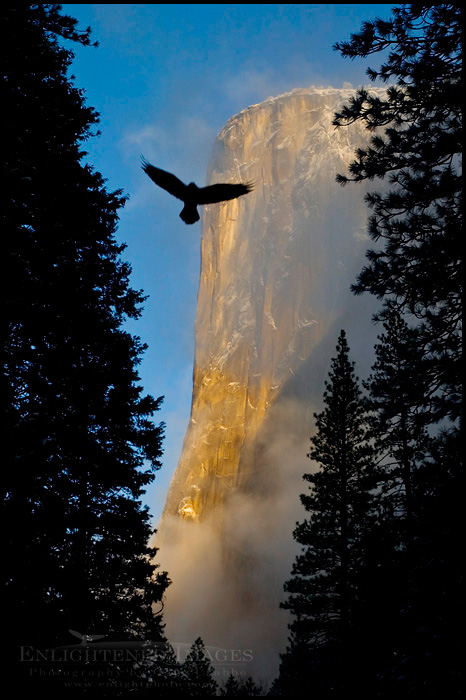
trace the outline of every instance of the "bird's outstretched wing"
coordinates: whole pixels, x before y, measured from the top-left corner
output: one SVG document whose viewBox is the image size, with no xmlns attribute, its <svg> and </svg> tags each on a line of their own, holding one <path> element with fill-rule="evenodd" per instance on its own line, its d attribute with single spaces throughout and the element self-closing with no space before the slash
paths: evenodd
<svg viewBox="0 0 466 700">
<path fill-rule="evenodd" d="M 197 193 L 197 204 L 208 204 L 220 202 L 233 199 L 250 192 L 253 188 L 253 183 L 249 183 L 245 184 L 215 184 L 199 189 Z"/>
<path fill-rule="evenodd" d="M 174 175 L 156 167 L 150 164 L 143 158 L 141 158 L 141 166 L 143 169 L 153 182 L 180 200 L 184 201 L 186 194 L 187 186 Z"/>
</svg>

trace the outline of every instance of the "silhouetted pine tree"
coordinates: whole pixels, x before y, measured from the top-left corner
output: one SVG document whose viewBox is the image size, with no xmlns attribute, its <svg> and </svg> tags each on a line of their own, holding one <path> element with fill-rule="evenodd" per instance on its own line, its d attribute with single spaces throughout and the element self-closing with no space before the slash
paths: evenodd
<svg viewBox="0 0 466 700">
<path fill-rule="evenodd" d="M 417 328 L 410 328 L 389 304 L 385 313 L 384 332 L 379 338 L 373 371 L 365 386 L 370 392 L 367 405 L 371 412 L 370 421 L 381 457 L 378 471 L 377 520 L 367 539 L 366 565 L 362 585 L 367 630 L 381 597 L 385 603 L 377 615 L 378 623 L 372 634 L 371 673 L 378 678 L 378 695 L 382 697 L 420 692 L 435 695 L 443 692 L 454 697 L 459 665 L 453 639 L 460 598 L 460 583 L 458 553 L 461 547 L 461 531 L 458 514 L 462 508 L 453 487 L 461 461 L 450 434 L 430 436 L 424 428 L 425 397 L 430 388 L 428 374 L 423 371 L 425 359 Z"/>
<path fill-rule="evenodd" d="M 371 80 L 379 79 L 389 84 L 385 98 L 373 94 L 365 88 L 358 89 L 356 97 L 336 115 L 334 123 L 339 127 L 360 120 L 374 133 L 369 147 L 358 150 L 356 160 L 350 165 L 350 176 L 339 175 L 340 182 L 386 179 L 389 184 L 387 191 L 367 194 L 367 201 L 374 213 L 369 221 L 369 234 L 378 246 L 367 253 L 369 264 L 362 272 L 354 289 L 357 294 L 367 291 L 396 305 L 400 311 L 417 319 L 425 358 L 424 371 L 428 373 L 431 389 L 426 398 L 434 421 L 446 416 L 456 420 L 461 409 L 461 392 L 462 232 L 462 6 L 458 4 L 421 5 L 415 4 L 394 6 L 391 19 L 365 22 L 360 33 L 352 36 L 350 41 L 337 43 L 335 47 L 346 58 L 364 57 L 387 49 L 388 57 L 379 70 L 367 69 Z"/>
<path fill-rule="evenodd" d="M 239 692 L 240 684 L 238 679 L 231 673 L 228 677 L 224 687 L 220 689 L 221 696 L 231 697 L 238 696 Z"/>
<path fill-rule="evenodd" d="M 16 661 L 21 644 L 44 649 L 77 642 L 67 630 L 104 635 L 107 640 L 162 637 L 161 617 L 152 615 L 153 601 L 160 601 L 168 582 L 166 574 L 158 574 L 151 560 L 156 550 L 147 548 L 151 532 L 149 514 L 139 501 L 160 463 L 163 426 L 154 424 L 151 418 L 162 400 L 142 395 L 137 369 L 145 345 L 122 329 L 125 319 L 139 317 L 144 296 L 129 286 L 130 266 L 119 257 L 125 248 L 115 240 L 118 211 L 125 201 L 120 192 L 107 192 L 102 176 L 83 163 L 81 146 L 99 119 L 66 74 L 73 54 L 63 47 L 67 40 L 89 46 L 89 30 L 78 32 L 75 20 L 61 14 L 59 5 L 21 4 L 2 9 L 2 33 L 4 40 L 4 77 L 2 95 L 5 124 L 2 170 L 6 200 L 3 209 L 3 266 L 4 392 L 4 530 L 2 599 L 6 615 L 3 638 Z"/>
<path fill-rule="evenodd" d="M 379 473 L 379 506 L 384 507 L 386 517 L 398 523 L 400 542 L 407 543 L 414 526 L 416 495 L 414 491 L 414 473 L 428 453 L 430 442 L 425 426 L 425 400 L 429 390 L 428 372 L 424 371 L 425 357 L 419 338 L 419 328 L 410 328 L 397 309 L 388 304 L 383 315 L 384 333 L 378 336 L 378 342 L 375 347 L 376 360 L 372 367 L 372 372 L 364 386 L 368 393 L 367 406 L 371 428 L 376 440 L 381 462 Z"/>
<path fill-rule="evenodd" d="M 280 676 L 274 687 L 282 694 L 303 695 L 306 691 L 317 697 L 350 689 L 353 685 L 352 677 L 358 673 L 361 651 L 358 647 L 357 615 L 360 604 L 358 585 L 361 569 L 364 565 L 364 551 L 365 535 L 372 525 L 372 490 L 375 484 L 372 449 L 367 439 L 366 414 L 353 363 L 349 360 L 346 336 L 343 330 L 338 338 L 337 355 L 332 361 L 324 397 L 325 410 L 315 415 L 317 432 L 311 440 L 312 447 L 309 457 L 319 465 L 315 472 L 303 475 L 310 484 L 310 492 L 300 496 L 309 517 L 295 528 L 294 537 L 302 547 L 293 567 L 292 577 L 284 586 L 290 597 L 281 607 L 290 610 L 294 618 L 290 625 L 291 634 L 287 651 L 282 657 Z"/>
<path fill-rule="evenodd" d="M 214 669 L 206 653 L 204 644 L 201 638 L 197 638 L 192 645 L 190 650 L 182 667 L 182 674 L 185 686 L 185 695 L 189 697 L 214 697 L 217 693 L 218 685 L 214 678 Z"/>
<path fill-rule="evenodd" d="M 370 640 L 370 645 L 365 651 L 368 675 L 376 685 L 376 678 L 381 676 L 397 651 L 399 640 L 408 634 L 407 601 L 411 599 L 409 575 L 415 539 L 418 535 L 418 472 L 429 451 L 430 441 L 424 426 L 425 396 L 428 389 L 428 379 L 423 369 L 424 356 L 420 346 L 418 329 L 409 327 L 389 303 L 384 313 L 384 333 L 379 335 L 372 372 L 364 386 L 369 393 L 364 402 L 368 412 L 368 421 L 377 451 L 377 487 L 374 499 L 374 521 L 371 530 L 366 533 L 365 564 L 359 584 L 361 598 L 360 629 Z"/>
<path fill-rule="evenodd" d="M 461 601 L 459 552 L 464 548 L 461 537 L 463 527 L 459 520 L 462 464 L 461 400 L 462 235 L 462 6 L 453 4 L 428 5 L 414 4 L 394 7 L 391 19 L 364 23 L 360 33 L 335 46 L 345 57 L 364 57 L 387 49 L 389 55 L 379 70 L 368 69 L 368 76 L 391 84 L 384 99 L 363 88 L 335 118 L 337 127 L 360 120 L 374 133 L 369 147 L 359 150 L 348 177 L 340 176 L 340 182 L 386 179 L 390 187 L 366 197 L 374 215 L 369 219 L 369 233 L 378 246 L 367 254 L 369 265 L 363 270 L 353 290 L 357 293 L 368 291 L 385 302 L 378 318 L 383 320 L 388 306 L 415 326 L 410 338 L 404 336 L 405 367 L 395 380 L 394 367 L 384 348 L 371 389 L 374 404 L 378 404 L 380 438 L 399 462 L 398 475 L 404 502 L 400 525 L 406 524 L 405 511 L 412 511 L 409 549 L 392 549 L 392 562 L 386 562 L 386 579 L 392 581 L 395 569 L 403 580 L 393 624 L 398 624 L 398 634 L 388 636 L 392 645 L 380 690 L 383 697 L 424 695 L 456 697 L 460 694 L 459 672 L 461 661 L 453 641 L 462 631 L 459 625 Z M 384 390 L 393 382 L 392 403 L 402 382 L 408 382 L 402 399 L 411 412 L 402 419 L 400 412 L 391 417 L 388 431 L 382 424 L 394 408 Z M 429 449 L 421 460 L 425 444 L 419 427 L 424 424 L 429 434 Z M 389 469 L 381 483 L 394 483 Z M 403 424 L 410 433 L 402 436 Z M 392 337 L 389 352 L 393 353 Z"/>
<path fill-rule="evenodd" d="M 183 666 L 170 642 L 149 645 L 145 650 L 143 661 L 138 665 L 137 674 L 133 674 L 133 678 L 135 677 L 143 681 L 133 690 L 136 697 L 151 698 L 156 697 L 171 698 L 186 697 L 186 679 L 183 670 Z M 131 682 L 127 685 L 131 688 Z"/>
<path fill-rule="evenodd" d="M 255 683 L 251 676 L 245 677 L 236 677 L 232 674 L 230 674 L 225 684 L 220 690 L 220 695 L 227 697 L 255 697 L 262 696 L 267 694 L 263 687 Z"/>
<path fill-rule="evenodd" d="M 252 677 L 248 676 L 240 682 L 240 685 L 238 695 L 245 697 L 256 697 L 261 696 L 265 694 L 263 690 L 259 684 L 255 683 Z"/>
</svg>

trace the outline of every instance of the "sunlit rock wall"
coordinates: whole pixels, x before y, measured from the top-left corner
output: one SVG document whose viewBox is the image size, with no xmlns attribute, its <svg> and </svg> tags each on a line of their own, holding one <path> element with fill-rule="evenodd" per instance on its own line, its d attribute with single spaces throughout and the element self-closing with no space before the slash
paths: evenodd
<svg viewBox="0 0 466 700">
<path fill-rule="evenodd" d="M 340 327 L 358 326 L 350 285 L 363 264 L 368 241 L 364 232 L 367 215 L 363 188 L 355 185 L 343 188 L 334 182 L 337 172 L 345 173 L 357 147 L 368 140 L 360 125 L 337 129 L 331 124 L 335 112 L 355 91 L 330 89 L 299 89 L 248 108 L 230 120 L 217 138 L 209 170 L 208 182 L 255 182 L 255 191 L 236 200 L 203 208 L 201 272 L 195 333 L 195 358 L 191 417 L 181 457 L 166 502 L 164 514 L 200 521 L 213 511 L 222 518 L 222 505 L 237 490 L 273 490 L 274 466 L 267 456 L 274 447 L 285 457 L 301 445 L 304 468 L 313 411 L 322 394 L 323 382 Z M 369 320 L 360 306 L 364 326 Z"/>
<path fill-rule="evenodd" d="M 313 412 L 321 409 L 324 386 L 340 329 L 345 328 L 358 373 L 364 375 L 371 361 L 375 331 L 370 320 L 374 304 L 370 297 L 355 297 L 349 289 L 365 262 L 367 209 L 362 185 L 342 187 L 334 182 L 337 172 L 345 173 L 357 147 L 367 142 L 367 135 L 358 124 L 337 130 L 332 125 L 333 113 L 352 96 L 353 90 L 301 89 L 248 108 L 230 120 L 217 138 L 210 165 L 209 182 L 255 181 L 255 191 L 236 200 L 203 208 L 201 271 L 196 322 L 192 412 L 180 460 L 169 491 L 156 542 L 160 548 L 157 560 L 173 581 L 168 591 L 163 615 L 169 640 L 189 645 L 200 635 L 206 644 L 241 654 L 251 661 L 240 672 L 273 679 L 288 636 L 287 615 L 279 606 L 297 549 L 292 536 L 296 521 L 305 515 L 298 495 L 306 489 L 301 476 L 313 468 L 306 455 L 314 428 Z M 218 669 L 221 675 L 238 672 L 238 666 Z"/>
</svg>

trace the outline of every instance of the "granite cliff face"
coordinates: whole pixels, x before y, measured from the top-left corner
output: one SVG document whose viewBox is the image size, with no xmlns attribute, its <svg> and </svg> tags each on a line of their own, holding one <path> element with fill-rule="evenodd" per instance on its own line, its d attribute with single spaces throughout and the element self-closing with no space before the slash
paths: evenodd
<svg viewBox="0 0 466 700">
<path fill-rule="evenodd" d="M 336 130 L 331 123 L 335 112 L 355 91 L 328 89 L 300 89 L 244 110 L 228 122 L 216 140 L 208 181 L 255 182 L 254 192 L 230 202 L 203 208 L 201 272 L 195 333 L 195 357 L 191 419 L 186 435 L 183 451 L 167 497 L 164 514 L 200 522 L 215 511 L 221 519 L 223 505 L 236 490 L 261 492 L 273 488 L 273 469 L 266 455 L 279 438 L 283 455 L 309 437 L 313 410 L 322 394 L 323 382 L 340 327 L 346 327 L 352 301 L 349 287 L 363 263 L 367 239 L 364 233 L 367 216 L 362 189 L 355 186 L 343 188 L 335 183 L 336 172 L 346 172 L 356 148 L 368 139 L 359 124 Z"/>
<path fill-rule="evenodd" d="M 353 90 L 300 89 L 246 109 L 230 120 L 216 139 L 208 181 L 255 181 L 255 191 L 234 201 L 203 208 L 201 270 L 196 323 L 192 410 L 181 457 L 169 491 L 156 542 L 160 549 L 157 558 L 172 580 L 163 614 L 169 640 L 189 644 L 200 635 L 206 644 L 232 650 L 246 650 L 251 663 L 240 671 L 260 677 L 273 678 L 286 645 L 288 617 L 279 606 L 296 552 L 292 534 L 296 521 L 305 517 L 298 495 L 304 491 L 302 475 L 313 468 L 306 456 L 314 425 L 313 412 L 321 409 L 322 393 L 339 332 L 344 327 L 360 375 L 370 363 L 375 333 L 371 323 L 371 299 L 351 295 L 350 286 L 365 262 L 367 210 L 362 186 L 341 187 L 334 182 L 337 172 L 345 173 L 357 147 L 368 141 L 359 124 L 337 130 L 332 125 L 333 113 L 352 96 Z M 221 673 L 238 672 L 238 667 L 222 668 Z"/>
</svg>

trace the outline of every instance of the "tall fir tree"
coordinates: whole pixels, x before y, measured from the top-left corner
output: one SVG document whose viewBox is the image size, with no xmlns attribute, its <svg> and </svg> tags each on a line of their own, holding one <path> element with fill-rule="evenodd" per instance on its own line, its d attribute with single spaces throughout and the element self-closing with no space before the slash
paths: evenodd
<svg viewBox="0 0 466 700">
<path fill-rule="evenodd" d="M 458 554 L 461 549 L 460 505 L 458 490 L 453 486 L 459 483 L 460 456 L 455 452 L 458 446 L 449 433 L 437 435 L 428 433 L 424 426 L 425 397 L 430 389 L 428 373 L 423 371 L 425 359 L 417 328 L 411 328 L 388 303 L 384 316 L 384 332 L 375 348 L 376 359 L 366 386 L 368 393 L 367 406 L 380 457 L 377 497 L 378 516 L 368 540 L 364 586 L 364 606 L 369 617 L 382 597 L 384 603 L 373 638 L 372 673 L 378 677 L 378 696 L 383 697 L 445 694 L 454 698 L 458 691 L 460 661 L 452 641 L 459 631 L 457 622 L 461 598 L 461 578 Z"/>
<path fill-rule="evenodd" d="M 22 4 L 3 7 L 4 75 L 2 92 L 7 134 L 2 165 L 7 198 L 3 209 L 5 293 L 3 297 L 5 466 L 3 484 L 4 520 L 4 572 L 2 591 L 6 615 L 3 638 L 7 644 L 6 658 L 18 659 L 18 646 L 26 645 L 43 648 L 74 642 L 67 629 L 86 634 L 100 633 L 108 639 L 163 638 L 162 617 L 153 614 L 153 602 L 160 601 L 169 580 L 153 563 L 154 550 L 147 547 L 152 531 L 148 509 L 142 506 L 141 497 L 160 465 L 163 425 L 152 422 L 162 400 L 142 395 L 137 369 L 145 346 L 123 329 L 124 320 L 139 317 L 144 296 L 130 287 L 130 266 L 120 258 L 125 246 L 115 240 L 119 211 L 125 202 L 121 192 L 107 192 L 102 176 L 83 162 L 82 145 L 99 121 L 67 74 L 74 54 L 63 46 L 68 42 L 90 45 L 89 29 L 80 33 L 75 20 L 62 14 L 60 5 Z"/>
<path fill-rule="evenodd" d="M 182 667 L 182 675 L 184 683 L 184 695 L 190 697 L 213 697 L 217 695 L 218 685 L 214 677 L 214 669 L 207 654 L 203 640 L 201 638 L 197 638 L 192 645 L 184 663 Z"/>
<path fill-rule="evenodd" d="M 350 676 L 357 672 L 355 656 L 359 599 L 358 582 L 364 562 L 365 537 L 372 525 L 372 490 L 375 485 L 373 454 L 367 435 L 366 415 L 361 390 L 351 361 L 345 332 L 341 331 L 324 393 L 324 410 L 316 417 L 316 433 L 311 440 L 312 448 L 308 456 L 317 464 L 317 471 L 303 475 L 309 485 L 310 493 L 301 495 L 301 501 L 310 516 L 296 527 L 293 538 L 303 547 L 293 566 L 292 577 L 284 586 L 290 597 L 281 606 L 289 610 L 294 618 L 290 625 L 290 644 L 282 659 L 279 678 L 274 687 L 283 694 L 320 693 L 339 693 L 352 687 Z"/>
<path fill-rule="evenodd" d="M 361 633 L 364 629 L 371 641 L 370 648 L 366 648 L 367 675 L 372 678 L 373 692 L 379 695 L 383 686 L 375 679 L 384 677 L 398 651 L 401 640 L 409 635 L 409 610 L 414 602 L 411 592 L 410 573 L 414 542 L 419 535 L 419 504 L 418 473 L 429 451 L 430 440 L 424 426 L 425 394 L 428 388 L 428 379 L 423 370 L 424 355 L 418 341 L 419 335 L 418 329 L 409 327 L 396 308 L 387 303 L 383 316 L 384 333 L 380 334 L 375 349 L 375 359 L 370 376 L 363 384 L 366 390 L 365 405 L 368 412 L 368 421 L 376 450 L 377 462 L 375 473 L 377 485 L 374 495 L 374 522 L 365 539 L 365 564 L 360 581 L 361 607 L 359 623 Z"/>
<path fill-rule="evenodd" d="M 393 7 L 391 19 L 365 22 L 360 33 L 352 36 L 349 41 L 337 43 L 336 48 L 346 58 L 364 57 L 384 51 L 389 55 L 378 70 L 368 69 L 369 78 L 389 83 L 385 99 L 364 88 L 336 115 L 334 124 L 338 127 L 360 120 L 373 134 L 370 145 L 359 150 L 348 175 L 340 175 L 340 182 L 386 179 L 387 189 L 366 195 L 373 214 L 369 221 L 369 235 L 378 246 L 367 253 L 369 264 L 361 273 L 353 289 L 358 294 L 367 291 L 396 305 L 401 313 L 410 314 L 417 320 L 426 361 L 423 368 L 429 378 L 431 389 L 425 399 L 431 413 L 431 423 L 446 417 L 456 421 L 461 410 L 462 227 L 462 6 L 458 4 L 423 5 L 417 3 Z"/>
<path fill-rule="evenodd" d="M 224 685 L 220 690 L 220 696 L 233 697 L 238 696 L 240 687 L 240 683 L 238 679 L 231 673 L 230 673 Z"/>
<path fill-rule="evenodd" d="M 423 695 L 457 697 L 460 692 L 460 661 L 453 639 L 460 635 L 461 579 L 462 524 L 460 503 L 462 463 L 462 347 L 461 340 L 462 324 L 462 6 L 453 4 L 428 5 L 414 4 L 393 7 L 391 19 L 365 22 L 360 33 L 335 46 L 346 58 L 365 57 L 385 50 L 384 62 L 378 70 L 368 69 L 369 78 L 388 83 L 385 99 L 363 88 L 334 118 L 337 127 L 361 120 L 373 134 L 369 147 L 359 150 L 348 175 L 339 176 L 340 182 L 386 179 L 388 187 L 366 197 L 373 214 L 369 221 L 369 232 L 377 247 L 367 253 L 369 263 L 352 289 L 357 293 L 369 292 L 385 302 L 377 319 L 385 319 L 387 306 L 414 327 L 409 339 L 404 329 L 404 368 L 395 376 L 393 334 L 379 350 L 379 363 L 370 388 L 379 421 L 380 438 L 394 458 L 404 503 L 400 524 L 411 509 L 412 513 L 408 550 L 392 550 L 392 560 L 386 569 L 386 579 L 395 582 L 394 571 L 400 573 L 397 604 L 393 609 L 394 634 L 387 634 L 391 641 L 385 671 L 379 674 L 386 690 L 379 689 L 383 697 Z M 402 402 L 394 403 L 396 388 L 406 381 Z M 387 468 L 381 483 L 395 483 Z M 423 424 L 429 436 L 428 449 L 421 430 Z M 393 387 L 392 395 L 384 393 L 390 383 Z M 408 412 L 400 413 L 403 403 Z"/>
<path fill-rule="evenodd" d="M 378 336 L 378 342 L 375 347 L 375 361 L 372 367 L 372 373 L 364 384 L 367 394 L 367 408 L 372 431 L 377 441 L 377 446 L 381 461 L 379 472 L 379 504 L 385 507 L 392 521 L 397 521 L 405 534 L 401 538 L 405 544 L 408 533 L 413 530 L 416 507 L 416 495 L 414 491 L 415 472 L 429 452 L 430 441 L 425 426 L 425 398 L 429 391 L 428 373 L 424 371 L 425 356 L 419 338 L 419 328 L 409 327 L 396 308 L 387 303 L 383 316 L 384 333 Z"/>
<path fill-rule="evenodd" d="M 220 689 L 220 695 L 228 697 L 253 697 L 262 696 L 267 694 L 265 689 L 255 682 L 251 676 L 243 677 L 245 676 L 235 676 L 231 673 L 228 677 L 226 682 Z"/>
</svg>

